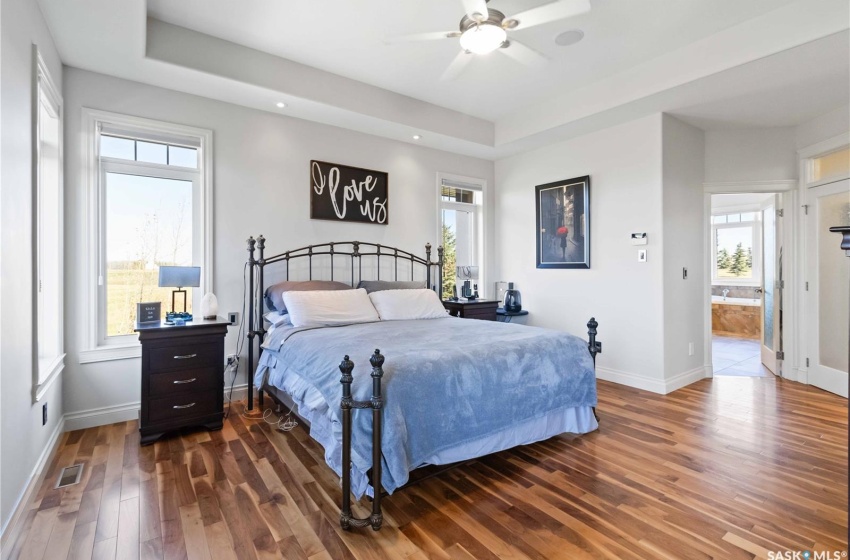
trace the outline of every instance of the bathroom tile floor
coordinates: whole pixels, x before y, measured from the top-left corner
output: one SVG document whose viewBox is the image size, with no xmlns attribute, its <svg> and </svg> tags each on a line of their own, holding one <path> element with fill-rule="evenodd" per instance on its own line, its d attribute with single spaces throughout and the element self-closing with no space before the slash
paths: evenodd
<svg viewBox="0 0 850 560">
<path fill-rule="evenodd" d="M 756 339 L 741 338 L 713 335 L 712 351 L 714 375 L 753 377 L 769 377 L 773 375 L 761 362 L 761 355 L 760 340 Z"/>
</svg>

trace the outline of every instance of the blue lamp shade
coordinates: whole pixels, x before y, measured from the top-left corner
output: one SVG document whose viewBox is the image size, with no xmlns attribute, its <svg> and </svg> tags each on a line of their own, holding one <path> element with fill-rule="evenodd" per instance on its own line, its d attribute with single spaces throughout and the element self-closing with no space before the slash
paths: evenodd
<svg viewBox="0 0 850 560">
<path fill-rule="evenodd" d="M 200 267 L 178 266 L 160 266 L 159 271 L 159 287 L 176 287 L 180 288 L 187 287 L 200 287 L 200 275 L 201 271 Z"/>
</svg>

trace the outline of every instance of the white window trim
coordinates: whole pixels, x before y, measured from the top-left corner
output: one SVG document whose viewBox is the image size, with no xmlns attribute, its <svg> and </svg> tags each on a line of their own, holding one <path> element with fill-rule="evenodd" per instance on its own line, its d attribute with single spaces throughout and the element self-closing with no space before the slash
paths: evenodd
<svg viewBox="0 0 850 560">
<path fill-rule="evenodd" d="M 761 219 L 744 222 L 721 224 L 711 224 L 711 232 L 712 236 L 711 245 L 712 264 L 711 273 L 711 284 L 718 286 L 761 286 L 762 250 L 761 244 L 762 234 Z M 735 227 L 747 226 L 752 224 L 753 230 L 753 259 L 752 278 L 748 279 L 742 278 L 717 278 L 717 271 L 716 230 Z M 751 212 L 761 216 L 762 210 L 756 206 L 743 206 L 739 207 L 726 207 L 712 212 L 711 216 Z"/>
<path fill-rule="evenodd" d="M 201 185 L 199 191 L 199 214 L 202 220 L 201 249 L 202 258 L 201 287 L 202 293 L 213 292 L 213 135 L 211 130 L 175 124 L 86 108 L 82 108 L 82 121 L 84 140 L 82 148 L 83 168 L 82 181 L 86 188 L 85 206 L 83 210 L 83 237 L 81 245 L 86 248 L 84 308 L 79 327 L 84 336 L 84 346 L 79 353 L 79 363 L 88 363 L 141 357 L 141 347 L 138 340 L 116 344 L 100 344 L 101 312 L 99 283 L 101 246 L 101 208 L 102 202 L 100 168 L 98 157 L 98 133 L 102 126 L 132 129 L 153 134 L 188 136 L 199 139 L 201 155 L 198 162 Z M 164 174 L 179 173 L 181 168 L 173 166 L 162 166 Z M 104 159 L 112 165 L 121 161 L 110 158 Z M 154 168 L 156 164 L 144 164 Z"/>
<path fill-rule="evenodd" d="M 486 180 L 478 178 L 439 172 L 436 178 L 436 198 L 437 202 L 436 221 L 436 237 L 438 244 L 442 245 L 442 209 L 447 208 L 466 211 L 470 211 L 470 204 L 442 201 L 442 194 L 443 181 L 458 183 L 464 183 L 470 185 L 470 190 L 479 190 L 481 194 L 481 204 L 475 206 L 475 217 L 477 233 L 477 247 L 475 247 L 475 255 L 479 263 L 479 292 L 484 295 L 488 293 L 486 281 L 487 273 L 487 256 L 485 239 L 487 210 L 485 206 L 488 199 L 488 186 Z"/>
<path fill-rule="evenodd" d="M 34 286 L 39 280 L 39 256 L 38 246 L 40 233 L 38 229 L 40 167 L 41 150 L 39 133 L 40 129 L 40 93 L 44 92 L 57 107 L 59 127 L 58 149 L 59 155 L 59 170 L 58 174 L 59 190 L 59 208 L 64 209 L 64 101 L 37 46 L 32 44 L 33 60 L 32 115 L 33 236 L 33 272 Z M 32 299 L 33 311 L 33 322 L 32 333 L 34 342 L 33 361 L 33 385 L 32 394 L 33 402 L 39 402 L 63 371 L 65 355 L 64 348 L 64 214 L 60 211 L 58 229 L 60 237 L 60 247 L 58 259 L 59 291 L 58 297 L 59 307 L 59 319 L 56 326 L 59 346 L 57 355 L 44 363 L 39 359 L 39 328 L 38 321 L 40 316 L 38 308 L 39 297 L 37 291 Z"/>
</svg>

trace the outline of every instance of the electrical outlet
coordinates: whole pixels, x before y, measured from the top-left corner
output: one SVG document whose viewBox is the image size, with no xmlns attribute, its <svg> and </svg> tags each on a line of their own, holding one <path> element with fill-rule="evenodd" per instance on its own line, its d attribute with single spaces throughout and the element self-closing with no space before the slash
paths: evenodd
<svg viewBox="0 0 850 560">
<path fill-rule="evenodd" d="M 687 267 L 683 267 L 683 279 L 687 280 L 688 278 L 688 271 Z"/>
<path fill-rule="evenodd" d="M 229 354 L 227 357 L 227 366 L 229 367 L 233 365 L 234 363 L 238 362 L 238 358 L 237 354 Z"/>
<path fill-rule="evenodd" d="M 229 312 L 228 315 L 228 319 L 230 324 L 235 326 L 240 324 L 239 323 L 240 313 L 238 312 Z"/>
<path fill-rule="evenodd" d="M 694 354 L 694 344 L 693 342 L 689 342 L 688 348 L 689 356 L 693 356 Z"/>
<path fill-rule="evenodd" d="M 47 404 L 46 401 L 43 405 L 42 412 L 42 424 L 43 426 L 47 424 L 48 416 L 47 408 Z"/>
</svg>

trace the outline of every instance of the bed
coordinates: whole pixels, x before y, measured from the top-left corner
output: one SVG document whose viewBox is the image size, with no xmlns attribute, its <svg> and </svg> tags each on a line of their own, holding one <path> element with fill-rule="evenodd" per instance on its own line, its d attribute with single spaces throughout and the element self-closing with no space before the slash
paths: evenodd
<svg viewBox="0 0 850 560">
<path fill-rule="evenodd" d="M 293 410 L 310 428 L 310 435 L 324 447 L 326 463 L 342 478 L 343 496 L 340 521 L 343 528 L 367 526 L 380 530 L 382 489 L 390 494 L 408 483 L 411 472 L 425 465 L 449 465 L 568 432 L 582 434 L 597 429 L 594 362 L 602 344 L 595 340 L 597 323 L 592 318 L 588 325 L 589 342 L 563 332 L 512 324 L 451 317 L 444 313 L 406 320 L 367 320 L 353 324 L 296 326 L 285 322 L 268 328 L 260 316 L 268 309 L 264 297 L 270 264 L 280 263 L 288 281 L 298 259 L 303 258 L 301 270 L 312 281 L 320 273 L 334 280 L 343 275 L 353 289 L 364 279 L 364 256 L 373 261 L 375 276 L 414 280 L 418 268 L 425 287 L 442 292 L 442 248 L 433 262 L 429 245 L 424 259 L 396 248 L 357 242 L 315 245 L 265 258 L 265 238 L 248 239 L 250 297 L 249 319 L 249 369 L 255 373 L 249 381 L 249 409 L 253 407 L 252 388 L 258 387 L 261 407 L 264 393 Z M 366 494 L 372 498 L 372 514 L 364 520 L 353 517 L 350 506 L 351 493 L 358 498 Z M 371 409 L 372 415 L 352 414 L 356 409 Z M 254 346 L 258 343 L 259 360 L 254 370 Z"/>
</svg>

